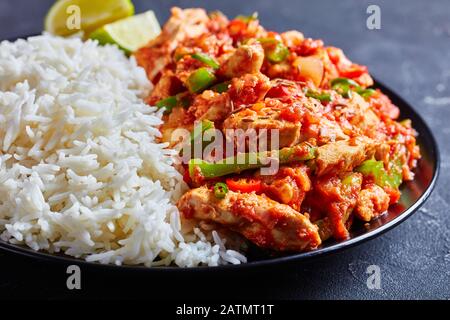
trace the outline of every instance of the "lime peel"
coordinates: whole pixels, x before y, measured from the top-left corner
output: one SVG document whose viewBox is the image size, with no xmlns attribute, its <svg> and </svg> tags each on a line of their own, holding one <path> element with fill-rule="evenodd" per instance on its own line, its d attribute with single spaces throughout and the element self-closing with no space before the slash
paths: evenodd
<svg viewBox="0 0 450 320">
<path fill-rule="evenodd" d="M 103 26 L 92 33 L 90 37 L 92 39 L 98 40 L 100 44 L 115 44 L 128 54 L 134 52 L 156 37 L 161 31 L 161 29 L 157 19 L 153 11 L 147 11 L 147 12 L 120 20 Z"/>
<path fill-rule="evenodd" d="M 134 15 L 134 6 L 131 0 L 59 0 L 55 2 L 46 15 L 44 25 L 45 31 L 58 36 L 68 36 L 82 31 L 87 36 L 93 31 L 105 24 L 113 22 L 126 17 Z M 75 21 L 79 19 L 79 28 L 76 27 L 76 23 L 71 27 L 69 21 Z"/>
</svg>

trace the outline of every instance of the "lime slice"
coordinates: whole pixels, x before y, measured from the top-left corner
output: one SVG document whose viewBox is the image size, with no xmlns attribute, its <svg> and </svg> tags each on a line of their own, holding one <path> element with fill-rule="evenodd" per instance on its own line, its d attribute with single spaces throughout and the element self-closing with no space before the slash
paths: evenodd
<svg viewBox="0 0 450 320">
<path fill-rule="evenodd" d="M 134 7 L 131 0 L 58 0 L 50 9 L 45 19 L 45 31 L 61 36 L 67 36 L 82 31 L 88 36 L 93 31 L 105 24 L 110 23 L 123 18 L 128 17 L 134 14 Z"/>
<path fill-rule="evenodd" d="M 92 33 L 90 38 L 98 40 L 100 44 L 106 44 L 108 43 L 117 45 L 128 54 L 137 50 L 145 45 L 151 40 L 161 33 L 161 29 L 157 19 L 153 11 L 147 11 L 147 12 L 120 20 L 103 26 Z"/>
<path fill-rule="evenodd" d="M 90 38 L 98 40 L 100 44 L 116 44 L 127 53 L 133 52 L 144 46 L 151 40 L 160 34 L 161 30 L 159 23 L 153 11 L 147 11 L 147 12 L 130 17 L 108 24 L 107 24 L 96 30 L 91 34 Z"/>
</svg>

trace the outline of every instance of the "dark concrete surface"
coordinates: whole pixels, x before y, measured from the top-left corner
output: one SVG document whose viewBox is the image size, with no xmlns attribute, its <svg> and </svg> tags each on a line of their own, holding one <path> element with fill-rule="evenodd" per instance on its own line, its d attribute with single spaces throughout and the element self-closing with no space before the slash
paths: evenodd
<svg viewBox="0 0 450 320">
<path fill-rule="evenodd" d="M 45 263 L 7 253 L 0 252 L 0 296 L 16 298 L 30 297 L 58 299 L 66 297 L 93 298 L 124 297 L 150 297 L 187 299 L 220 297 L 284 299 L 450 299 L 450 216 L 449 212 L 450 194 L 450 135 L 450 0 L 418 1 L 397 0 L 393 1 L 322 0 L 318 1 L 279 0 L 275 1 L 254 0 L 198 1 L 134 1 L 138 12 L 148 9 L 154 9 L 161 22 L 167 19 L 170 7 L 176 5 L 184 7 L 195 6 L 221 10 L 230 16 L 258 11 L 264 27 L 278 31 L 297 28 L 309 36 L 323 39 L 327 43 L 343 48 L 352 60 L 369 66 L 371 73 L 406 99 L 423 117 L 430 126 L 438 141 L 442 158 L 441 175 L 435 190 L 424 206 L 412 218 L 378 238 L 348 251 L 305 264 L 297 264 L 266 270 L 228 274 L 211 273 L 207 276 L 187 274 L 164 276 L 154 274 L 111 272 L 82 268 L 82 291 L 73 292 L 66 289 L 65 265 Z M 41 32 L 43 17 L 52 0 L 0 0 L 0 39 Z M 366 9 L 372 3 L 381 7 L 381 30 L 367 30 L 366 25 Z M 366 267 L 373 264 L 381 268 L 381 290 L 369 290 L 366 284 Z"/>
</svg>

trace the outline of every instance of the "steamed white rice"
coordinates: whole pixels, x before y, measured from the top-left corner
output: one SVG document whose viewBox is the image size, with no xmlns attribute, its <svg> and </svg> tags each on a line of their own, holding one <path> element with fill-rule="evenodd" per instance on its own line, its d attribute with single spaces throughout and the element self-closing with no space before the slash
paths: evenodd
<svg viewBox="0 0 450 320">
<path fill-rule="evenodd" d="M 179 212 L 174 203 L 183 190 L 181 176 L 172 166 L 174 152 L 155 140 L 161 135 L 157 128 L 161 123 L 161 112 L 143 102 L 151 87 L 142 69 L 114 46 L 99 47 L 97 42 L 65 39 L 44 35 L 12 43 L 4 41 L 0 45 L 0 235 L 2 241 L 26 245 L 35 250 L 45 250 L 51 252 L 63 252 L 68 255 L 102 263 L 127 264 L 195 266 L 245 262 L 246 258 L 234 250 L 228 250 L 216 232 L 207 236 L 197 229 L 188 234 L 181 231 Z"/>
</svg>

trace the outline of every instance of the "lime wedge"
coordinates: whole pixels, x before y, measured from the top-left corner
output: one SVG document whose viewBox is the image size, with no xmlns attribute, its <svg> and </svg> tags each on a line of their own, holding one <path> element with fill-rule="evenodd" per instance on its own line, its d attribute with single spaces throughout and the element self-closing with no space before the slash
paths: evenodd
<svg viewBox="0 0 450 320">
<path fill-rule="evenodd" d="M 134 15 L 134 7 L 131 0 L 57 0 L 50 9 L 45 18 L 45 31 L 61 36 L 66 36 L 83 31 L 87 37 L 91 32 L 104 25 L 129 16 Z"/>
<path fill-rule="evenodd" d="M 153 11 L 147 11 L 147 12 L 120 20 L 103 26 L 92 33 L 90 38 L 98 40 L 100 44 L 115 44 L 117 45 L 128 54 L 137 50 L 145 45 L 151 40 L 161 33 L 161 29 L 157 19 Z"/>
</svg>

